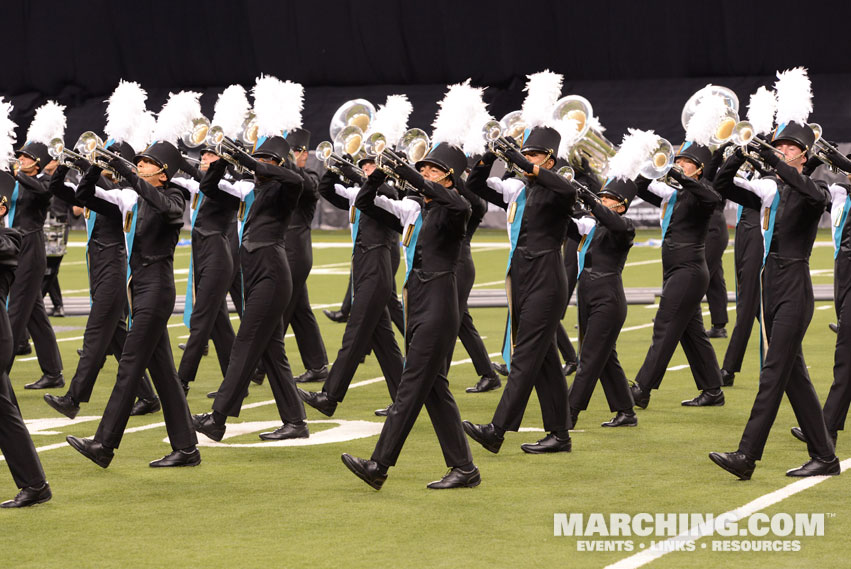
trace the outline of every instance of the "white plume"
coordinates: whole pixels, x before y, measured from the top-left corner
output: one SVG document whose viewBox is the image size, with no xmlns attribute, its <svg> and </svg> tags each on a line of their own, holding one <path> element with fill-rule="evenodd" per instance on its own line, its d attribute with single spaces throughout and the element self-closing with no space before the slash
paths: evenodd
<svg viewBox="0 0 851 569">
<path fill-rule="evenodd" d="M 464 82 L 449 86 L 447 93 L 439 104 L 440 108 L 432 125 L 434 129 L 431 141 L 433 146 L 439 143 L 447 143 L 461 148 L 467 139 L 469 130 L 477 111 L 482 105 L 483 88 L 475 88 L 470 85 L 470 78 Z"/>
<path fill-rule="evenodd" d="M 566 118 L 560 120 L 554 121 L 552 125 L 560 135 L 560 140 L 557 157 L 566 160 L 570 154 L 571 150 L 580 139 L 579 132 L 579 122 L 571 118 Z"/>
<path fill-rule="evenodd" d="M 35 111 L 35 115 L 29 127 L 27 134 L 27 142 L 39 142 L 47 144 L 54 138 L 63 138 L 66 125 L 65 106 L 59 104 L 54 101 L 48 101 Z"/>
<path fill-rule="evenodd" d="M 234 84 L 226 88 L 219 96 L 215 105 L 213 118 L 211 122 L 212 125 L 222 127 L 225 135 L 232 139 L 236 139 L 242 131 L 244 122 L 251 108 L 244 88 L 240 85 Z"/>
<path fill-rule="evenodd" d="M 147 110 L 137 116 L 136 123 L 133 128 L 131 137 L 125 140 L 137 153 L 146 148 L 153 140 L 153 133 L 156 126 L 156 119 L 153 112 Z"/>
<path fill-rule="evenodd" d="M 795 122 L 801 125 L 806 125 L 809 115 L 813 111 L 811 83 L 805 68 L 799 67 L 777 73 L 777 80 L 775 84 L 775 88 L 777 95 L 777 113 L 776 120 L 778 125 L 790 122 Z"/>
<path fill-rule="evenodd" d="M 15 132 L 16 126 L 10 117 L 13 107 L 11 103 L 0 97 L 0 168 L 6 169 L 7 165 L 14 157 L 14 145 L 16 140 L 16 136 Z"/>
<path fill-rule="evenodd" d="M 252 92 L 254 99 L 254 110 L 258 127 L 258 136 L 282 136 L 285 132 L 301 127 L 304 92 L 303 85 L 289 81 L 282 81 L 272 76 L 262 75 L 256 79 Z"/>
<path fill-rule="evenodd" d="M 527 94 L 521 109 L 523 118 L 528 128 L 533 128 L 539 126 L 551 126 L 553 122 L 553 110 L 561 94 L 563 79 L 562 75 L 545 70 L 528 76 L 528 81 L 524 90 Z"/>
<path fill-rule="evenodd" d="M 749 121 L 752 125 L 756 134 L 765 134 L 770 132 L 773 128 L 775 115 L 777 107 L 777 101 L 775 92 L 761 86 L 755 93 L 751 94 L 749 102 L 747 116 Z"/>
<path fill-rule="evenodd" d="M 201 93 L 188 91 L 182 91 L 175 94 L 170 93 L 169 98 L 158 115 L 152 136 L 154 141 L 165 141 L 176 145 L 181 136 L 192 129 L 192 120 L 202 116 L 199 99 Z"/>
<path fill-rule="evenodd" d="M 107 120 L 104 131 L 108 139 L 112 139 L 118 142 L 127 142 L 133 146 L 130 141 L 136 137 L 135 133 L 142 115 L 147 112 L 146 107 L 147 93 L 138 83 L 121 80 L 107 101 Z"/>
<path fill-rule="evenodd" d="M 624 137 L 616 155 L 609 160 L 607 176 L 624 180 L 632 180 L 636 178 L 642 166 L 658 146 L 660 138 L 651 130 L 646 131 L 628 128 L 628 132 Z"/>
<path fill-rule="evenodd" d="M 724 116 L 727 108 L 723 98 L 718 95 L 711 94 L 709 90 L 710 85 L 703 89 L 707 92 L 699 98 L 693 114 L 686 128 L 685 140 L 694 142 L 706 146 L 710 146 L 712 137 L 715 133 L 720 121 Z"/>
<path fill-rule="evenodd" d="M 409 117 L 413 110 L 412 105 L 405 94 L 388 96 L 384 105 L 379 106 L 375 114 L 374 118 L 369 125 L 368 134 L 377 132 L 383 134 L 386 138 L 389 147 L 395 146 L 407 127 Z"/>
<path fill-rule="evenodd" d="M 474 156 L 484 154 L 486 150 L 486 143 L 483 131 L 484 124 L 495 119 L 488 111 L 485 104 L 482 102 L 481 108 L 477 110 L 470 124 L 462 149 L 468 156 Z"/>
</svg>

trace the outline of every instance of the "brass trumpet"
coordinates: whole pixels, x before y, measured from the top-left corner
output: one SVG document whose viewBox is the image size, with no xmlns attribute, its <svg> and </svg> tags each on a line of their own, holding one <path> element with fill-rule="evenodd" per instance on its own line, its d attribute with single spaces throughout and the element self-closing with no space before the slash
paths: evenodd
<svg viewBox="0 0 851 569">
<path fill-rule="evenodd" d="M 327 170 L 332 171 L 351 183 L 356 182 L 353 180 L 349 180 L 335 164 L 351 164 L 341 156 L 334 152 L 334 147 L 331 142 L 324 141 L 318 144 L 315 152 L 316 158 L 322 162 Z M 365 173 L 357 166 L 352 166 L 365 178 Z"/>
<path fill-rule="evenodd" d="M 83 133 L 75 144 L 74 150 L 81 155 L 89 160 L 92 164 L 118 175 L 108 164 L 109 160 L 119 160 L 131 169 L 135 169 L 135 164 L 127 160 L 118 154 L 106 149 L 103 141 L 97 134 L 92 131 L 88 131 Z"/>
<path fill-rule="evenodd" d="M 48 146 L 48 154 L 61 165 L 82 171 L 72 160 L 76 160 L 87 159 L 82 155 L 66 148 L 63 140 L 57 137 L 51 140 Z"/>
<path fill-rule="evenodd" d="M 662 137 L 658 137 L 656 147 L 647 158 L 639 170 L 639 174 L 646 179 L 654 180 L 666 175 L 674 165 L 675 152 L 671 143 Z"/>
<path fill-rule="evenodd" d="M 527 173 L 511 162 L 506 156 L 506 152 L 510 150 L 520 150 L 503 135 L 502 125 L 493 119 L 485 123 L 482 128 L 482 134 L 490 151 L 494 153 L 497 157 L 505 163 L 507 168 L 520 176 L 525 176 Z"/>
<path fill-rule="evenodd" d="M 190 148 L 196 148 L 204 144 L 206 138 L 211 126 L 209 120 L 204 117 L 193 119 L 191 129 L 182 135 L 181 140 L 186 147 Z"/>
<path fill-rule="evenodd" d="M 835 165 L 830 158 L 831 153 L 841 154 L 838 148 L 824 140 L 822 127 L 817 123 L 809 123 L 808 125 L 813 131 L 815 135 L 815 139 L 813 145 L 813 151 L 814 155 L 828 166 L 832 172 L 848 175 L 849 173 Z"/>
<path fill-rule="evenodd" d="M 225 135 L 222 127 L 216 126 L 211 126 L 208 131 L 205 140 L 206 144 L 215 148 L 217 153 L 224 159 L 232 164 L 237 168 L 239 172 L 244 173 L 246 169 L 236 160 L 235 155 L 240 154 L 250 157 L 250 154 L 243 149 L 240 145 Z"/>
</svg>

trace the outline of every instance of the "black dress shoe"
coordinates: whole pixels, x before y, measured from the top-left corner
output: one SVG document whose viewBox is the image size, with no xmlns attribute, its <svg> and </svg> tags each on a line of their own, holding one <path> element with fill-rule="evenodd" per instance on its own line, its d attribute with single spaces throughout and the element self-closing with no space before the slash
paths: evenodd
<svg viewBox="0 0 851 569">
<path fill-rule="evenodd" d="M 563 375 L 567 376 L 571 375 L 576 372 L 578 365 L 577 361 L 573 360 L 575 361 L 570 361 L 565 363 L 562 369 Z"/>
<path fill-rule="evenodd" d="M 829 323 L 829 327 L 833 332 L 838 334 L 839 329 L 839 325 L 835 323 Z"/>
<path fill-rule="evenodd" d="M 327 366 L 323 366 L 318 369 L 309 369 L 294 378 L 296 383 L 318 382 L 326 380 L 329 374 Z"/>
<path fill-rule="evenodd" d="M 726 328 L 722 326 L 718 327 L 713 326 L 711 329 L 706 332 L 708 338 L 727 338 L 727 333 Z"/>
<path fill-rule="evenodd" d="M 30 487 L 23 487 L 14 499 L 0 503 L 0 508 L 18 508 L 31 506 L 49 501 L 53 496 L 47 481 L 40 488 Z"/>
<path fill-rule="evenodd" d="M 255 383 L 257 385 L 262 385 L 264 381 L 265 376 L 265 372 L 259 369 L 254 372 L 251 378 L 251 382 Z"/>
<path fill-rule="evenodd" d="M 212 440 L 219 442 L 221 441 L 226 431 L 226 425 L 217 425 L 214 421 L 212 413 L 204 413 L 206 414 L 192 415 L 191 419 L 194 430 L 203 434 Z"/>
<path fill-rule="evenodd" d="M 80 408 L 73 400 L 70 396 L 66 395 L 60 396 L 56 396 L 49 394 L 45 394 L 44 399 L 47 404 L 57 411 L 69 418 L 74 419 L 78 413 Z"/>
<path fill-rule="evenodd" d="M 174 451 L 162 458 L 149 463 L 149 467 L 172 467 L 195 466 L 201 464 L 201 458 L 199 450 L 193 447 L 191 451 L 179 450 Z"/>
<path fill-rule="evenodd" d="M 802 442 L 807 443 L 807 439 L 802 430 L 798 427 L 793 427 L 791 430 L 791 434 L 797 439 Z M 837 443 L 837 438 L 838 433 L 835 431 L 827 431 L 835 447 Z"/>
<path fill-rule="evenodd" d="M 508 377 L 509 373 L 508 365 L 495 362 L 491 362 L 491 369 L 504 377 Z"/>
<path fill-rule="evenodd" d="M 600 425 L 603 427 L 635 427 L 638 423 L 637 418 L 634 412 L 630 412 L 618 411 L 615 417 L 609 421 L 605 422 Z"/>
<path fill-rule="evenodd" d="M 76 351 L 78 355 L 78 356 L 82 356 L 84 352 L 82 348 L 77 348 Z"/>
<path fill-rule="evenodd" d="M 487 450 L 495 454 L 498 453 L 505 438 L 497 434 L 494 425 L 490 423 L 482 425 L 474 424 L 468 421 L 463 421 L 462 426 L 467 435 Z"/>
<path fill-rule="evenodd" d="M 299 396 L 305 403 L 329 417 L 333 416 L 337 406 L 337 403 L 329 398 L 325 392 L 310 392 L 297 388 Z"/>
<path fill-rule="evenodd" d="M 386 471 L 384 473 L 376 461 L 362 459 L 343 452 L 341 458 L 346 467 L 362 480 L 376 490 L 380 490 L 387 477 Z"/>
<path fill-rule="evenodd" d="M 742 480 L 750 480 L 755 467 L 755 461 L 747 456 L 743 453 L 737 451 L 735 452 L 721 453 L 715 452 L 709 453 L 709 457 L 714 463 Z"/>
<path fill-rule="evenodd" d="M 285 423 L 279 428 L 274 431 L 261 433 L 258 437 L 263 440 L 282 440 L 300 438 L 309 438 L 309 430 L 307 424 L 303 422 L 301 424 Z"/>
<path fill-rule="evenodd" d="M 723 406 L 725 403 L 724 393 L 720 389 L 714 394 L 707 390 L 702 391 L 698 396 L 690 400 L 685 400 L 681 402 L 681 406 L 691 406 L 695 407 L 704 406 Z"/>
<path fill-rule="evenodd" d="M 27 342 L 19 347 L 15 352 L 16 356 L 28 355 L 32 353 L 33 350 L 31 345 Z"/>
<path fill-rule="evenodd" d="M 53 375 L 44 374 L 40 379 L 35 382 L 25 385 L 25 389 L 37 389 L 60 388 L 65 386 L 64 378 L 61 372 L 59 374 Z"/>
<path fill-rule="evenodd" d="M 328 318 L 334 322 L 339 323 L 344 323 L 348 321 L 348 315 L 343 313 L 342 311 L 332 311 L 327 309 L 323 309 L 323 314 Z"/>
<path fill-rule="evenodd" d="M 552 432 L 535 443 L 526 443 L 521 445 L 521 449 L 525 452 L 531 454 L 540 454 L 562 452 L 570 452 L 572 449 L 572 442 L 569 436 L 565 439 L 561 439 Z"/>
<path fill-rule="evenodd" d="M 499 378 L 495 375 L 491 376 L 482 376 L 475 386 L 466 388 L 466 393 L 481 393 L 500 388 L 502 384 Z"/>
<path fill-rule="evenodd" d="M 429 483 L 426 488 L 433 489 L 471 488 L 478 486 L 481 481 L 480 471 L 474 466 L 471 471 L 465 472 L 456 467 L 449 470 L 440 480 Z"/>
<path fill-rule="evenodd" d="M 107 468 L 113 458 L 114 454 L 113 449 L 104 446 L 99 442 L 92 439 L 80 438 L 72 436 L 67 436 L 66 441 L 79 452 L 99 466 L 103 468 Z"/>
<path fill-rule="evenodd" d="M 646 409 L 649 403 L 651 392 L 649 391 L 644 391 L 640 385 L 636 383 L 630 384 L 630 391 L 632 395 L 634 401 L 634 405 L 642 409 Z"/>
<path fill-rule="evenodd" d="M 137 416 L 155 413 L 161 409 L 161 404 L 159 398 L 155 396 L 155 397 L 149 399 L 147 398 L 139 398 L 134 404 L 131 411 L 131 416 Z"/>
<path fill-rule="evenodd" d="M 205 345 L 205 346 L 202 353 L 203 356 L 208 356 L 209 354 L 209 343 Z M 187 344 L 185 343 L 179 343 L 178 345 L 179 349 L 183 350 L 185 351 Z"/>
<path fill-rule="evenodd" d="M 839 475 L 841 471 L 839 460 L 835 455 L 830 459 L 813 458 L 802 466 L 798 468 L 786 471 L 786 476 L 793 477 L 824 476 L 828 476 Z"/>
<path fill-rule="evenodd" d="M 733 386 L 735 377 L 735 373 L 727 371 L 727 370 L 722 368 L 721 371 L 722 387 L 728 387 Z"/>
<path fill-rule="evenodd" d="M 48 316 L 53 317 L 61 318 L 65 317 L 64 307 L 62 306 L 57 306 L 59 307 L 54 307 L 48 315 Z"/>
<path fill-rule="evenodd" d="M 374 413 L 375 416 L 384 417 L 388 416 L 389 413 L 392 406 L 392 404 L 384 408 L 375 410 Z"/>
</svg>

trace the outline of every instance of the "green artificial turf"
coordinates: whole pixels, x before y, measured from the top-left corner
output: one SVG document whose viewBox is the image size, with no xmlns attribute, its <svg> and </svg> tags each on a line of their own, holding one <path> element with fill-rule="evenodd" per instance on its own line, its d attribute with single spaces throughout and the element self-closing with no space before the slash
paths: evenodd
<svg viewBox="0 0 851 569">
<path fill-rule="evenodd" d="M 113 384 L 117 363 L 109 357 L 91 399 L 74 423 L 46 429 L 56 434 L 34 434 L 35 446 L 61 445 L 40 454 L 55 497 L 49 503 L 19 511 L 1 510 L 3 567 L 603 567 L 629 556 L 630 552 L 580 552 L 580 539 L 614 542 L 617 538 L 554 537 L 554 513 L 723 513 L 792 483 L 783 473 L 807 461 L 806 447 L 788 434 L 796 422 L 787 401 L 782 404 L 764 456 L 750 482 L 740 482 L 708 461 L 707 452 L 735 450 L 755 395 L 758 376 L 758 346 L 755 332 L 743 367 L 722 408 L 682 408 L 679 403 L 698 394 L 688 368 L 669 371 L 646 411 L 640 411 L 637 429 L 600 429 L 599 424 L 612 416 L 599 386 L 573 437 L 573 453 L 550 456 L 525 455 L 518 445 L 543 437 L 541 432 L 508 433 L 501 452 L 496 456 L 471 443 L 483 482 L 477 489 L 434 492 L 424 487 L 447 471 L 427 414 L 422 413 L 383 489 L 377 493 L 352 475 L 339 460 L 342 451 L 368 458 L 378 437 L 311 446 L 202 447 L 203 464 L 189 469 L 149 469 L 147 462 L 170 452 L 163 426 L 127 433 L 108 470 L 100 469 L 63 443 L 66 435 L 92 436 Z M 800 539 L 800 551 L 780 553 L 724 553 L 700 548 L 718 537 L 699 540 L 695 551 L 668 554 L 649 567 L 712 567 L 736 565 L 771 567 L 848 566 L 846 537 L 851 529 L 845 506 L 850 485 L 845 474 L 823 482 L 767 509 L 766 513 L 827 513 L 825 536 Z M 349 247 L 323 247 L 350 238 L 345 230 L 314 233 L 314 272 L 307 282 L 313 307 L 337 307 L 346 289 Z M 835 319 L 832 303 L 819 302 L 803 346 L 817 394 L 823 402 L 831 385 L 835 335 L 826 326 Z M 372 412 L 390 402 L 384 382 L 360 383 L 382 375 L 373 355 L 358 370 L 351 389 L 334 419 L 381 422 Z M 635 376 L 650 344 L 653 308 L 632 305 L 617 347 L 628 378 Z M 473 241 L 479 288 L 500 288 L 508 253 L 504 230 L 480 230 Z M 463 390 L 478 380 L 470 363 L 459 363 L 450 370 L 450 383 L 464 419 L 488 423 L 502 391 L 469 395 Z M 35 359 L 23 357 L 16 362 L 10 376 L 26 420 L 62 418 L 42 401 L 43 392 L 22 389 L 41 374 Z M 625 286 L 661 286 L 660 248 L 635 246 L 624 274 Z M 211 343 L 211 357 L 204 358 L 188 399 L 193 414 L 209 411 L 211 402 L 204 394 L 219 387 L 221 376 Z M 82 335 L 85 317 L 54 318 L 68 381 L 75 369 Z M 252 387 L 241 416 L 228 425 L 249 422 L 279 423 L 268 384 Z M 59 279 L 68 296 L 86 296 L 87 283 L 83 248 L 69 248 Z M 490 353 L 500 352 L 505 316 L 503 308 L 472 309 L 474 321 Z M 832 283 L 832 246 L 816 247 L 811 262 L 816 285 Z M 330 322 L 315 308 L 331 362 L 339 348 L 344 326 Z M 541 429 L 540 409 L 533 392 L 522 428 Z M 176 315 L 169 330 L 176 359 L 187 331 Z M 293 336 L 285 340 L 294 373 L 304 371 Z M 129 430 L 162 422 L 162 413 L 130 419 Z M 10 476 L 0 473 L 0 496 L 11 497 L 17 492 Z M 728 289 L 734 289 L 732 243 L 724 259 Z M 175 269 L 187 269 L 190 249 L 181 246 L 176 253 Z M 563 324 L 575 339 L 576 309 L 569 307 Z M 254 431 L 224 442 L 244 444 L 260 443 Z M 640 231 L 636 242 L 660 238 L 657 229 Z M 728 340 L 711 340 L 721 360 Z M 186 273 L 177 272 L 178 295 L 185 291 Z M 310 429 L 315 435 L 335 425 L 316 422 Z M 669 367 L 687 364 L 679 348 Z M 840 434 L 838 456 L 848 458 L 844 435 Z M 633 538 L 635 550 L 657 538 Z M 328 419 L 309 407 L 308 421 Z M 459 342 L 453 360 L 468 359 Z M 829 243 L 829 232 L 821 231 L 817 240 Z M 71 241 L 82 242 L 85 234 L 75 231 Z M 729 333 L 736 316 L 731 303 Z"/>
</svg>

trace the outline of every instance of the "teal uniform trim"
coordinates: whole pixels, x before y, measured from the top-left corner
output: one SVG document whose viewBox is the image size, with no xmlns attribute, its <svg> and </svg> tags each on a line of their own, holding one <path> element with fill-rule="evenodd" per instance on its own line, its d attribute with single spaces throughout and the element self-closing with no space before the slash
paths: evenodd
<svg viewBox="0 0 851 569">
<path fill-rule="evenodd" d="M 677 199 L 677 193 L 675 192 L 670 197 L 666 204 L 665 211 L 662 223 L 662 238 L 664 241 L 672 216 L 673 212 Z"/>
<path fill-rule="evenodd" d="M 190 263 L 188 275 L 183 318 L 184 325 L 189 329 L 191 321 L 191 316 L 194 305 L 194 247 L 190 255 Z M 197 200 L 191 216 L 191 230 L 194 231 L 197 216 L 205 196 L 199 191 L 197 194 Z"/>
<path fill-rule="evenodd" d="M 129 295 L 129 285 L 132 273 L 130 262 L 135 235 L 137 218 L 138 218 L 138 203 L 133 204 L 131 225 L 129 231 L 125 233 L 125 237 L 127 261 L 126 282 L 126 286 Z M 130 329 L 132 325 L 132 305 L 128 315 L 128 323 L 127 328 Z"/>
<path fill-rule="evenodd" d="M 508 277 L 514 252 L 518 241 L 520 230 L 522 226 L 523 216 L 527 199 L 527 187 L 523 187 L 518 194 L 514 202 L 515 206 L 514 217 L 509 229 L 510 249 L 506 271 L 506 278 Z M 502 356 L 509 370 L 511 363 L 511 311 L 508 312 Z M 524 138 L 528 133 L 528 128 Z"/>
<path fill-rule="evenodd" d="M 591 243 L 597 227 L 594 225 L 586 236 L 583 244 L 579 252 L 578 257 L 578 268 L 577 279 L 581 277 L 584 268 L 586 255 Z"/>
<path fill-rule="evenodd" d="M 848 212 L 851 207 L 851 197 L 846 197 L 839 223 L 833 228 L 834 247 L 834 258 L 837 258 L 840 248 L 842 235 L 847 219 Z"/>
</svg>

